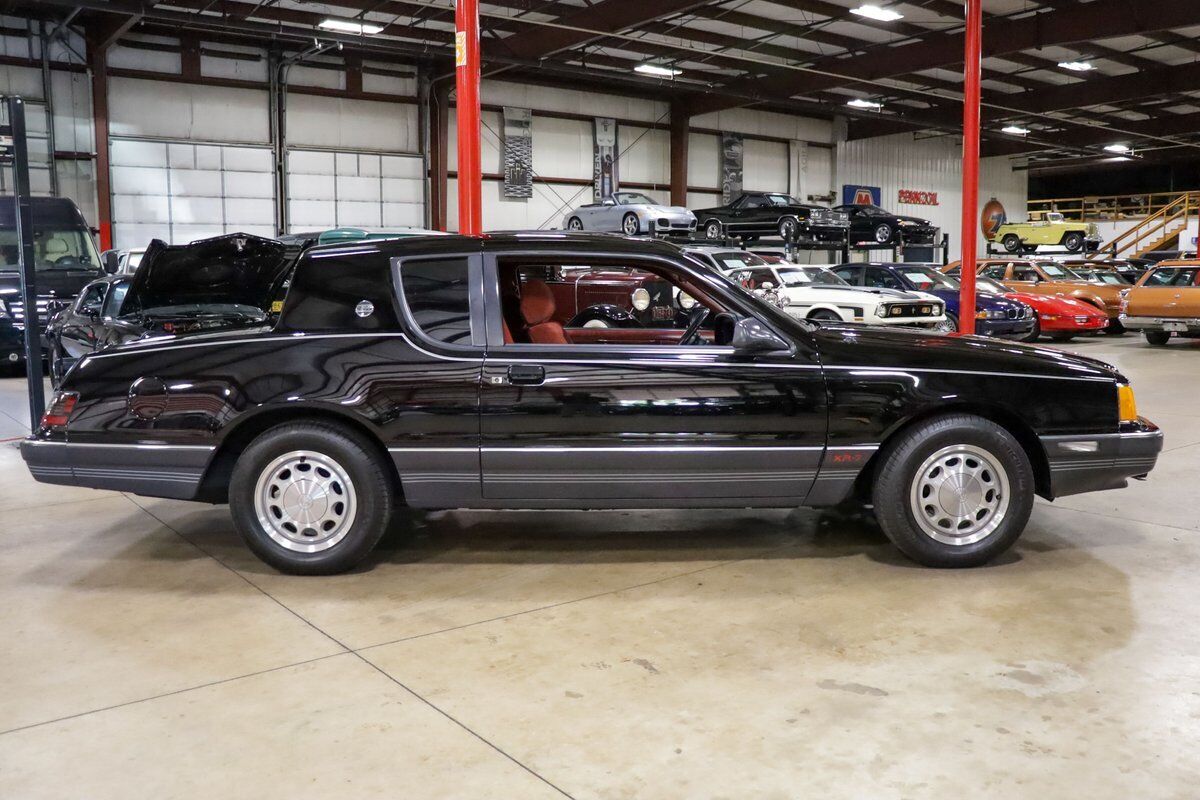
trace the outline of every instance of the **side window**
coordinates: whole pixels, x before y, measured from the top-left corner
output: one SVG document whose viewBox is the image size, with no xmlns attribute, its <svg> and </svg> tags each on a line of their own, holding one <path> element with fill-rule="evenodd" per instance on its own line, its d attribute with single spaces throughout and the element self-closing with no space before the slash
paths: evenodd
<svg viewBox="0 0 1200 800">
<path fill-rule="evenodd" d="M 80 314 L 99 314 L 102 307 L 105 295 L 106 284 L 98 283 L 87 287 L 77 301 L 75 311 Z"/>
<path fill-rule="evenodd" d="M 1030 267 L 1014 266 L 1013 271 L 1013 280 L 1031 282 L 1038 282 L 1040 278 L 1039 274 L 1034 268 Z"/>
<path fill-rule="evenodd" d="M 674 271 L 668 264 L 619 261 L 586 264 L 588 258 L 571 259 L 569 265 L 544 258 L 511 256 L 498 258 L 497 267 L 505 341 L 517 344 L 562 345 L 679 345 L 685 330 L 707 310 L 707 314 L 691 344 L 713 344 L 716 313 L 730 310 L 719 299 L 690 287 L 686 273 Z M 738 283 L 754 274 L 774 283 L 778 281 L 769 269 L 744 269 L 732 273 L 731 278 Z"/>
<path fill-rule="evenodd" d="M 468 263 L 466 259 L 441 259 L 424 261 L 403 261 L 400 267 L 401 286 L 405 303 L 422 332 L 432 339 L 450 344 L 467 345 L 471 344 L 471 320 L 469 298 Z"/>
<path fill-rule="evenodd" d="M 983 275 L 997 280 L 1003 280 L 1006 276 L 1007 264 L 989 264 L 982 272 Z"/>
<path fill-rule="evenodd" d="M 869 287 L 878 288 L 901 289 L 903 288 L 898 280 L 889 271 L 878 268 L 868 268 L 865 273 L 865 278 L 864 285 Z"/>
<path fill-rule="evenodd" d="M 859 285 L 859 281 L 862 269 L 854 267 L 841 267 L 836 269 L 832 270 L 836 275 L 851 285 Z"/>
<path fill-rule="evenodd" d="M 120 315 L 120 307 L 127 292 L 130 285 L 128 281 L 112 284 L 104 304 L 102 315 L 106 317 L 115 317 Z"/>
</svg>

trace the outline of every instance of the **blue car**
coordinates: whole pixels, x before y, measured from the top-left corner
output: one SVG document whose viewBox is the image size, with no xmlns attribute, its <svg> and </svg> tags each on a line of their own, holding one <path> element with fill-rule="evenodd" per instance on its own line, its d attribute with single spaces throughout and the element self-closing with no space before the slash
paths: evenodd
<svg viewBox="0 0 1200 800">
<path fill-rule="evenodd" d="M 947 324 L 944 329 L 952 331 L 958 330 L 961 316 L 959 305 L 959 281 L 942 273 L 932 265 L 912 263 L 845 263 L 832 268 L 833 272 L 853 286 L 927 292 L 945 301 Z M 976 294 L 975 331 L 977 335 L 1013 338 L 1032 341 L 1035 336 L 1035 316 L 1033 310 L 1023 303 L 994 294 L 980 292 Z"/>
</svg>

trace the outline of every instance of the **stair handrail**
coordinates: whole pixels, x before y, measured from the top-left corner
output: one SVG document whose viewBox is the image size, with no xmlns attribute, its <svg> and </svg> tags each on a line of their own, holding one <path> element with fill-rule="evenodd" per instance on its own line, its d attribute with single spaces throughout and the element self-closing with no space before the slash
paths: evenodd
<svg viewBox="0 0 1200 800">
<path fill-rule="evenodd" d="M 1113 258 L 1139 245 L 1144 239 L 1163 228 L 1182 215 L 1186 220 L 1196 200 L 1191 193 L 1185 193 L 1157 212 L 1139 221 L 1109 242 L 1107 248 Z M 1159 219 L 1164 220 L 1149 230 L 1142 230 L 1147 225 Z M 1120 244 L 1127 239 L 1131 241 Z"/>
</svg>

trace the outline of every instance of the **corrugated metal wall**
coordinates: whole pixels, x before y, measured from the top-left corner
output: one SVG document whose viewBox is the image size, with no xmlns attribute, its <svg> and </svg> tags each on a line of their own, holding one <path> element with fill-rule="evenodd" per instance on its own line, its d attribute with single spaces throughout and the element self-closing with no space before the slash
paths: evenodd
<svg viewBox="0 0 1200 800">
<path fill-rule="evenodd" d="M 961 244 L 961 142 L 951 137 L 917 140 L 910 133 L 839 143 L 836 154 L 836 179 L 840 202 L 841 186 L 847 184 L 881 186 L 883 206 L 895 212 L 929 219 L 950 235 L 950 256 L 957 259 Z M 1014 169 L 1009 158 L 991 158 L 982 160 L 980 172 L 980 208 L 993 197 L 999 199 L 1012 217 L 1023 220 L 1027 201 L 1027 173 Z M 906 205 L 897 202 L 900 189 L 938 192 L 938 206 Z M 976 223 L 974 231 L 981 254 L 986 243 Z"/>
</svg>

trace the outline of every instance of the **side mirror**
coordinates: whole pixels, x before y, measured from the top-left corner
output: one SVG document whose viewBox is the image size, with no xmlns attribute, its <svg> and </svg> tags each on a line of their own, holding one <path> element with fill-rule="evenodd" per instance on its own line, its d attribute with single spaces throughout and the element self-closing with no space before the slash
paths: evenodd
<svg viewBox="0 0 1200 800">
<path fill-rule="evenodd" d="M 733 347 L 736 356 L 752 356 L 772 352 L 786 351 L 790 349 L 786 342 L 757 319 L 752 317 L 742 317 L 736 321 L 730 343 Z"/>
<path fill-rule="evenodd" d="M 110 249 L 101 254 L 101 260 L 104 272 L 111 275 L 117 273 L 119 267 L 120 255 L 119 251 L 114 249 Z"/>
</svg>

